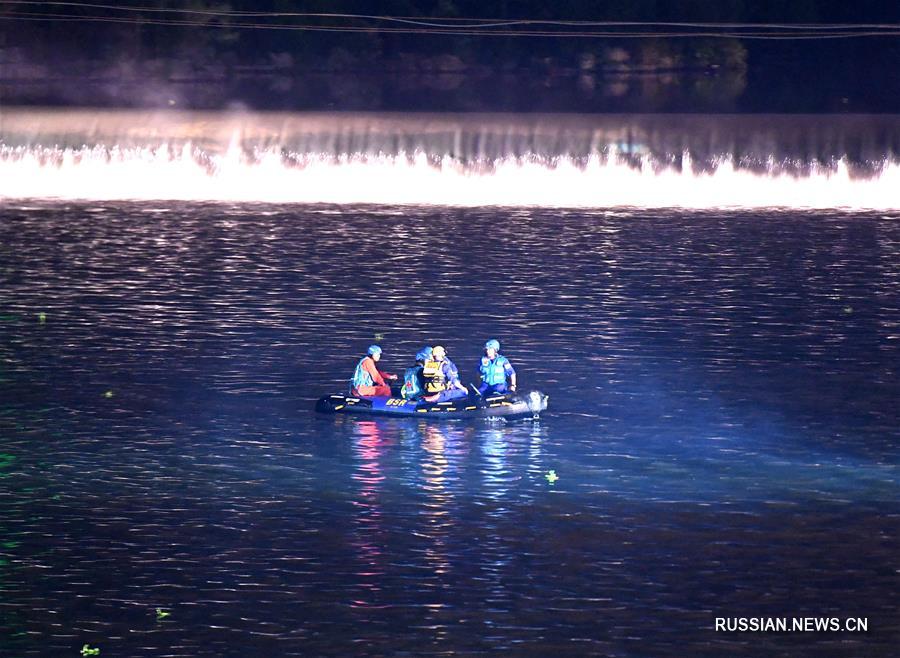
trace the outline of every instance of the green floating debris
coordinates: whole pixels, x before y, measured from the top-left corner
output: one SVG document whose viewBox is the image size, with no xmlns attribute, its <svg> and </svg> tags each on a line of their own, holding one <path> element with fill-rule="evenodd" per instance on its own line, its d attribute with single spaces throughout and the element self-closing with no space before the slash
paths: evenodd
<svg viewBox="0 0 900 658">
<path fill-rule="evenodd" d="M 115 395 L 114 394 L 112 390 L 108 390 L 103 394 L 105 398 L 111 398 Z"/>
<path fill-rule="evenodd" d="M 5 453 L 0 453 L 0 478 L 4 478 L 12 474 L 5 471 L 16 461 L 16 456 Z"/>
<path fill-rule="evenodd" d="M 91 647 L 87 643 L 83 645 L 81 651 L 81 656 L 96 656 L 100 654 L 100 649 Z"/>
<path fill-rule="evenodd" d="M 41 311 L 38 315 L 38 320 L 40 324 L 44 324 L 46 321 L 46 317 L 47 319 L 46 313 L 42 312 Z"/>
<path fill-rule="evenodd" d="M 545 476 L 545 477 L 548 481 L 550 484 L 554 484 L 559 478 L 555 471 L 556 470 L 550 470 Z"/>
<path fill-rule="evenodd" d="M 172 614 L 168 611 L 164 610 L 161 608 L 156 608 L 156 615 L 157 621 L 161 621 Z"/>
<path fill-rule="evenodd" d="M 384 337 L 384 333 L 375 333 L 374 338 L 376 342 L 380 342 L 383 341 Z"/>
</svg>

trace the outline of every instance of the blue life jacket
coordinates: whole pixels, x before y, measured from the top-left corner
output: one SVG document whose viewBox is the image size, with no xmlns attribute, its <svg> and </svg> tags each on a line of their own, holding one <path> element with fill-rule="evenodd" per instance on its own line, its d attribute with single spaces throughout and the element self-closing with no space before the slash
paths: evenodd
<svg viewBox="0 0 900 658">
<path fill-rule="evenodd" d="M 505 383 L 507 376 L 507 370 L 512 371 L 512 367 L 508 360 L 503 356 L 498 354 L 493 360 L 488 359 L 486 356 L 482 357 L 479 369 L 481 376 L 483 382 L 491 386 Z"/>
<path fill-rule="evenodd" d="M 417 365 L 413 367 L 407 368 L 404 374 L 404 383 L 402 389 L 402 397 L 405 399 L 414 399 L 419 397 L 424 393 L 420 380 L 423 369 L 423 365 Z"/>
<path fill-rule="evenodd" d="M 372 357 L 366 356 L 359 361 L 354 372 L 354 374 L 351 380 L 351 388 L 358 388 L 362 386 L 373 386 L 375 382 L 369 373 L 363 368 L 363 364 L 366 359 L 370 359 Z"/>
</svg>

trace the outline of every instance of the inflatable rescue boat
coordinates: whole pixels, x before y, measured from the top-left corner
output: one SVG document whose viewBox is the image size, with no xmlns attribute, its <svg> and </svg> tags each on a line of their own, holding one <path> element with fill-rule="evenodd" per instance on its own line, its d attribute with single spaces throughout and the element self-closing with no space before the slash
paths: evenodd
<svg viewBox="0 0 900 658">
<path fill-rule="evenodd" d="M 327 414 L 350 414 L 448 419 L 453 418 L 501 417 L 506 419 L 529 418 L 537 419 L 548 407 L 548 396 L 538 391 L 531 391 L 523 396 L 516 393 L 499 394 L 482 397 L 476 392 L 471 392 L 467 397 L 445 402 L 432 403 L 423 401 L 407 400 L 401 397 L 362 397 L 338 394 L 325 396 L 318 400 L 315 408 L 317 412 Z"/>
</svg>

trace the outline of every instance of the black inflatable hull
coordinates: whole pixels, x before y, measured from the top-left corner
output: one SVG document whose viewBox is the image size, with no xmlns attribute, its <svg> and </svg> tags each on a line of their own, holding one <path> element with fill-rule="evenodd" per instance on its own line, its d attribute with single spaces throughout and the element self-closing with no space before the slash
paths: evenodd
<svg viewBox="0 0 900 658">
<path fill-rule="evenodd" d="M 338 394 L 323 397 L 318 400 L 315 407 L 317 412 L 327 414 L 350 414 L 422 418 L 433 419 L 501 417 L 506 419 L 527 418 L 537 418 L 547 407 L 547 396 L 535 390 L 522 397 L 514 393 L 483 398 L 474 395 L 447 402 L 436 403 L 418 402 L 395 397 L 356 397 Z"/>
</svg>

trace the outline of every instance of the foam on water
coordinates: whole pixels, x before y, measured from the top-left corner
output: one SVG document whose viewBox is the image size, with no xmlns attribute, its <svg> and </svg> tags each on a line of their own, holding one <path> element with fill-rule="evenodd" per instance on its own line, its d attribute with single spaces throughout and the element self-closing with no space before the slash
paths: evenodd
<svg viewBox="0 0 900 658">
<path fill-rule="evenodd" d="M 690 166 L 657 168 L 647 158 L 636 167 L 619 160 L 614 152 L 605 158 L 593 156 L 583 165 L 570 158 L 545 159 L 508 157 L 468 166 L 448 156 L 434 163 L 424 153 L 376 156 L 350 155 L 337 158 L 322 154 L 284 154 L 273 148 L 247 156 L 238 146 L 218 157 L 187 145 L 174 151 L 168 148 L 0 149 L 0 198 L 221 200 L 232 201 L 322 203 L 352 203 L 479 206 L 603 207 L 760 208 L 772 207 L 807 208 L 900 209 L 900 164 L 885 162 L 879 173 L 869 178 L 852 178 L 844 161 L 834 167 L 814 166 L 808 174 L 762 173 L 737 168 L 732 160 L 723 159 L 713 171 L 694 171 Z"/>
<path fill-rule="evenodd" d="M 713 118 L 652 123 L 647 119 L 604 119 L 533 119 L 409 118 L 350 115 L 345 117 L 249 115 L 237 122 L 221 115 L 148 117 L 120 112 L 98 117 L 73 113 L 7 113 L 0 117 L 0 199 L 199 200 L 246 202 L 610 208 L 835 208 L 889 210 L 900 208 L 900 163 L 895 156 L 896 126 L 886 119 L 860 120 L 849 126 L 820 119 L 782 119 L 772 131 L 754 118 Z"/>
</svg>

